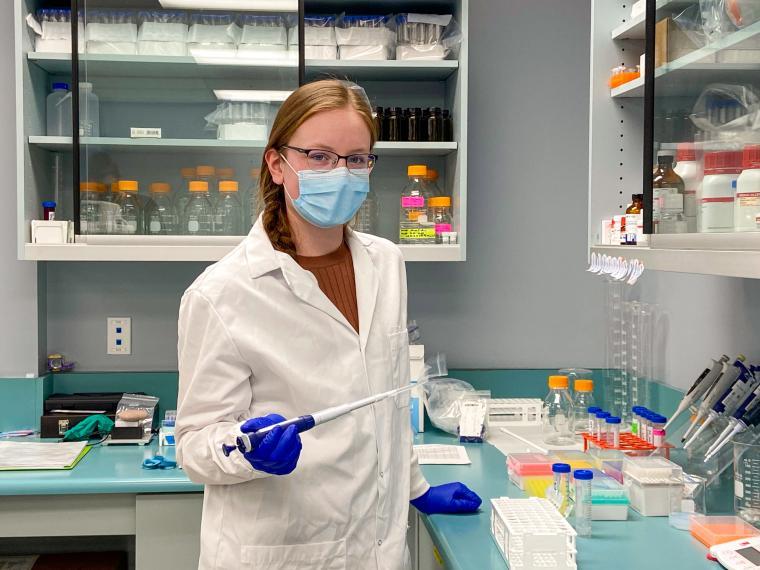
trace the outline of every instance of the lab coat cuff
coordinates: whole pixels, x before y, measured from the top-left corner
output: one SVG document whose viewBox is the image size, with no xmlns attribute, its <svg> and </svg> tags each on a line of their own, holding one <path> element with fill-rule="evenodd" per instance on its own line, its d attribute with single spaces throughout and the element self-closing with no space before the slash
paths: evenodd
<svg viewBox="0 0 760 570">
<path fill-rule="evenodd" d="M 422 477 L 421 481 L 413 482 L 410 488 L 410 502 L 424 495 L 431 487 L 429 483 Z"/>
</svg>

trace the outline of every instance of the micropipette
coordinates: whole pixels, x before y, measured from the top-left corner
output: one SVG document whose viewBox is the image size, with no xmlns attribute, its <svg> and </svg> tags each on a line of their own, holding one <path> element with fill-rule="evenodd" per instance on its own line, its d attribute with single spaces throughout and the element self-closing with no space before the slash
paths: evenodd
<svg viewBox="0 0 760 570">
<path fill-rule="evenodd" d="M 736 381 L 722 396 L 708 413 L 708 416 L 699 428 L 689 440 L 684 444 L 684 449 L 688 449 L 709 426 L 719 417 L 724 414 L 728 415 L 732 415 L 746 397 L 757 385 L 757 381 L 754 376 L 742 363 L 737 361 L 733 364 L 741 371 Z"/>
<path fill-rule="evenodd" d="M 704 396 L 698 410 L 696 417 L 691 426 L 683 436 L 682 442 L 685 442 L 694 428 L 700 425 L 702 421 L 713 407 L 738 378 L 742 371 L 736 364 L 745 361 L 744 355 L 739 355 L 733 365 L 724 362 L 720 377 L 716 380 L 714 384 Z"/>
<path fill-rule="evenodd" d="M 664 429 L 667 429 L 676 418 L 707 392 L 719 376 L 722 370 L 724 363 L 729 361 L 728 355 L 724 355 L 718 360 L 713 360 L 712 368 L 706 368 L 686 393 L 682 400 L 666 425 Z"/>
<path fill-rule="evenodd" d="M 285 429 L 294 425 L 299 433 L 307 431 L 317 426 L 331 421 L 359 409 L 397 395 L 428 382 L 428 378 L 409 385 L 371 396 L 353 402 L 332 407 L 316 412 L 270 425 L 252 433 L 244 433 L 237 436 L 235 445 L 222 444 L 222 451 L 227 457 L 236 449 L 245 454 L 255 448 L 268 433 L 278 427 Z"/>
<path fill-rule="evenodd" d="M 721 445 L 726 438 L 732 437 L 734 429 L 742 419 L 743 417 L 748 416 L 760 403 L 760 386 L 757 386 L 753 392 L 749 394 L 740 406 L 729 419 L 729 423 L 713 444 L 709 448 L 706 453 L 706 458 L 710 457 Z M 755 366 L 751 368 L 755 371 Z"/>
<path fill-rule="evenodd" d="M 723 447 L 724 447 L 738 435 L 746 431 L 751 427 L 758 425 L 760 422 L 760 407 L 756 406 L 751 413 L 743 418 L 735 423 L 730 433 L 711 451 L 706 454 L 704 462 L 708 462 L 713 457 L 719 453 Z"/>
</svg>

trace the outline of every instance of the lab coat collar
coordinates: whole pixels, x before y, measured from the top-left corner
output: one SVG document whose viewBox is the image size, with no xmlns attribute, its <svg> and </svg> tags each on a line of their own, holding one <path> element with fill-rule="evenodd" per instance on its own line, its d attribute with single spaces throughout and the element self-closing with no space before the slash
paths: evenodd
<svg viewBox="0 0 760 570">
<path fill-rule="evenodd" d="M 265 230 L 260 215 L 246 239 L 246 256 L 250 275 L 253 280 L 279 268 L 292 292 L 304 301 L 327 314 L 353 331 L 353 328 L 343 315 L 319 288 L 316 278 L 309 271 L 302 269 L 290 255 L 275 250 Z M 349 228 L 346 232 L 346 241 L 351 252 L 355 275 L 360 334 L 362 349 L 366 347 L 377 298 L 379 283 L 377 272 L 370 251 L 372 247 L 372 240 L 366 236 L 355 232 Z"/>
</svg>

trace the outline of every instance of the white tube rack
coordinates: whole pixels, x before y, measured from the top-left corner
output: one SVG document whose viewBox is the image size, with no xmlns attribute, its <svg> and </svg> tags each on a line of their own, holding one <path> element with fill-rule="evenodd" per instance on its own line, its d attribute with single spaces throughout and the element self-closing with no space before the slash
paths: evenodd
<svg viewBox="0 0 760 570">
<path fill-rule="evenodd" d="M 489 426 L 496 427 L 523 426 L 533 426 L 541 424 L 543 402 L 539 399 L 525 398 L 505 398 L 503 399 L 493 399 L 489 400 Z"/>
<path fill-rule="evenodd" d="M 534 570 L 551 568 L 557 570 L 577 570 L 576 555 L 576 532 L 559 512 L 548 500 L 536 498 L 522 499 L 503 498 L 492 499 L 491 531 L 495 541 L 511 570 Z"/>
</svg>

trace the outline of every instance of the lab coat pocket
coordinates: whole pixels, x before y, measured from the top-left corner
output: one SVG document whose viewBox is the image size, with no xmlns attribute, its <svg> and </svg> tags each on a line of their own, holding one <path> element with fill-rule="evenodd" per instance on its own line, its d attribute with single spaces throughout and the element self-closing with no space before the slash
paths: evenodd
<svg viewBox="0 0 760 570">
<path fill-rule="evenodd" d="M 391 388 L 396 389 L 409 384 L 409 355 L 408 332 L 406 327 L 392 330 L 388 335 L 390 350 Z M 404 408 L 409 406 L 411 392 L 407 391 L 394 398 L 397 408 Z"/>
<path fill-rule="evenodd" d="M 245 568 L 251 570 L 290 570 L 294 569 L 305 570 L 346 570 L 346 548 L 345 539 L 338 541 L 306 544 L 270 546 L 243 546 L 241 550 L 241 561 Z"/>
</svg>

